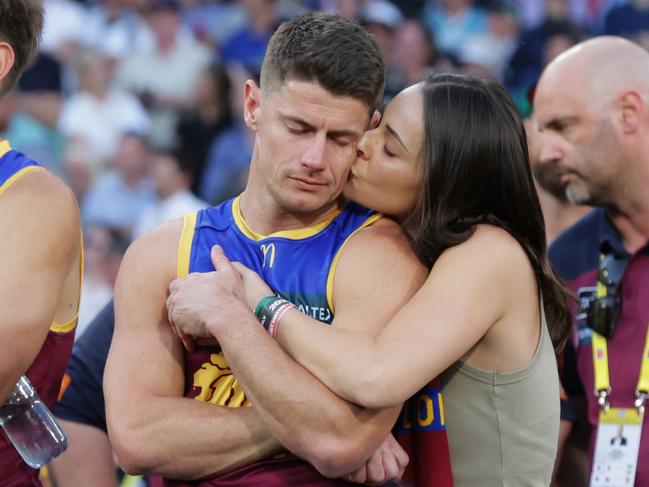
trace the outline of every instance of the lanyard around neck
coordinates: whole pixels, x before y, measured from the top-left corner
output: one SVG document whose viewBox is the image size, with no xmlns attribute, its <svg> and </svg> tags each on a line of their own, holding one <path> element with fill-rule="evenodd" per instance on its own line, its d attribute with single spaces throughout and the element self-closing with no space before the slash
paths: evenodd
<svg viewBox="0 0 649 487">
<path fill-rule="evenodd" d="M 598 402 L 601 407 L 605 409 L 609 408 L 610 404 L 608 399 L 611 393 L 611 387 L 609 374 L 608 359 L 607 342 L 606 338 L 593 330 L 592 337 L 592 350 L 594 370 L 595 388 L 594 394 L 598 397 Z M 644 409 L 644 404 L 645 400 L 649 394 L 649 325 L 648 325 L 642 357 L 639 377 L 636 389 L 636 396 L 635 407 L 639 409 Z M 601 298 L 606 297 L 607 289 L 605 285 L 598 281 L 597 286 L 597 298 Z"/>
</svg>

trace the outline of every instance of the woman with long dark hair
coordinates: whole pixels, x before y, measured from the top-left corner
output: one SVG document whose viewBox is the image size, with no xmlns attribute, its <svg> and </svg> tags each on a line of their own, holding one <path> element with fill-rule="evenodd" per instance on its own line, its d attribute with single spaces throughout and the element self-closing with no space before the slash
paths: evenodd
<svg viewBox="0 0 649 487">
<path fill-rule="evenodd" d="M 420 290 L 393 318 L 378 336 L 323 325 L 283 302 L 252 272 L 239 266 L 242 282 L 235 271 L 215 273 L 236 289 L 232 296 L 242 299 L 264 319 L 265 326 L 289 354 L 342 398 L 371 409 L 400 405 L 436 377 L 441 377 L 444 408 L 434 412 L 446 416 L 455 484 L 460 486 L 549 485 L 559 432 L 559 384 L 552 339 L 558 344 L 565 339 L 569 322 L 565 289 L 548 264 L 543 219 L 528 162 L 525 132 L 512 100 L 496 82 L 458 75 L 434 75 L 400 93 L 388 106 L 379 127 L 367 132 L 357 144 L 358 153 L 344 196 L 399 220 L 430 273 Z M 252 326 L 251 319 L 232 320 L 232 312 L 213 313 L 210 319 L 176 323 L 186 334 L 216 336 L 227 354 L 228 329 Z M 230 263 L 216 250 L 219 271 L 226 269 Z M 174 315 L 174 287 L 168 303 L 172 320 Z M 430 404 L 419 404 L 425 413 Z"/>
</svg>

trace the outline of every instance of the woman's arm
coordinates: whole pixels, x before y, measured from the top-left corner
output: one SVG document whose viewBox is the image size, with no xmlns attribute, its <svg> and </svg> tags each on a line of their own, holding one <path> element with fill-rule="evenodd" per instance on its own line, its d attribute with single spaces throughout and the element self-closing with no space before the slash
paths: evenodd
<svg viewBox="0 0 649 487">
<path fill-rule="evenodd" d="M 465 356 L 504 315 L 519 296 L 535 284 L 531 267 L 523 250 L 514 239 L 503 231 L 493 227 L 480 227 L 468 241 L 444 252 L 440 257 L 422 288 L 394 317 L 380 334 L 375 336 L 338 327 L 324 326 L 295 310 L 288 311 L 282 319 L 278 332 L 278 341 L 289 354 L 341 397 L 368 408 L 382 408 L 400 404 L 457 360 Z M 389 282 L 375 285 L 390 286 Z"/>
</svg>

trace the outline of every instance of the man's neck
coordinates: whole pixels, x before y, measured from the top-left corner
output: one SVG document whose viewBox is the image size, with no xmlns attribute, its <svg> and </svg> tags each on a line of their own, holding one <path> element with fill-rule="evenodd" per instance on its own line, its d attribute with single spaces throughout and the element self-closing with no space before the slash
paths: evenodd
<svg viewBox="0 0 649 487">
<path fill-rule="evenodd" d="M 341 201 L 335 202 L 315 212 L 307 214 L 294 214 L 280 207 L 270 194 L 254 191 L 248 186 L 241 196 L 240 201 L 240 208 L 241 214 L 247 226 L 255 233 L 262 235 L 268 235 L 282 231 L 301 229 L 315 225 L 328 219 L 340 210 Z"/>
<path fill-rule="evenodd" d="M 546 239 L 549 246 L 564 230 L 571 226 L 584 216 L 592 208 L 585 206 L 581 206 L 575 205 L 563 199 L 558 198 L 544 189 L 539 185 L 535 183 L 543 215 L 546 232 Z"/>
<path fill-rule="evenodd" d="M 632 177 L 620 178 L 614 193 L 616 197 L 611 203 L 605 206 L 605 210 L 620 233 L 624 247 L 627 251 L 634 253 L 646 245 L 649 240 L 649 193 L 646 189 L 649 184 L 649 166 L 635 166 Z"/>
</svg>

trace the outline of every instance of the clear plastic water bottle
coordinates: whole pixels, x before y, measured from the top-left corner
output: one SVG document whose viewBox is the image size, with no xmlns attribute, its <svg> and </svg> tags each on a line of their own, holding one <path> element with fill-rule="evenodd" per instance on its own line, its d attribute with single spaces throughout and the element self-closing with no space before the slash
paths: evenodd
<svg viewBox="0 0 649 487">
<path fill-rule="evenodd" d="M 26 376 L 22 375 L 0 409 L 0 424 L 15 448 L 27 464 L 33 468 L 39 468 L 48 463 L 66 449 L 68 445 L 67 437 Z"/>
</svg>

